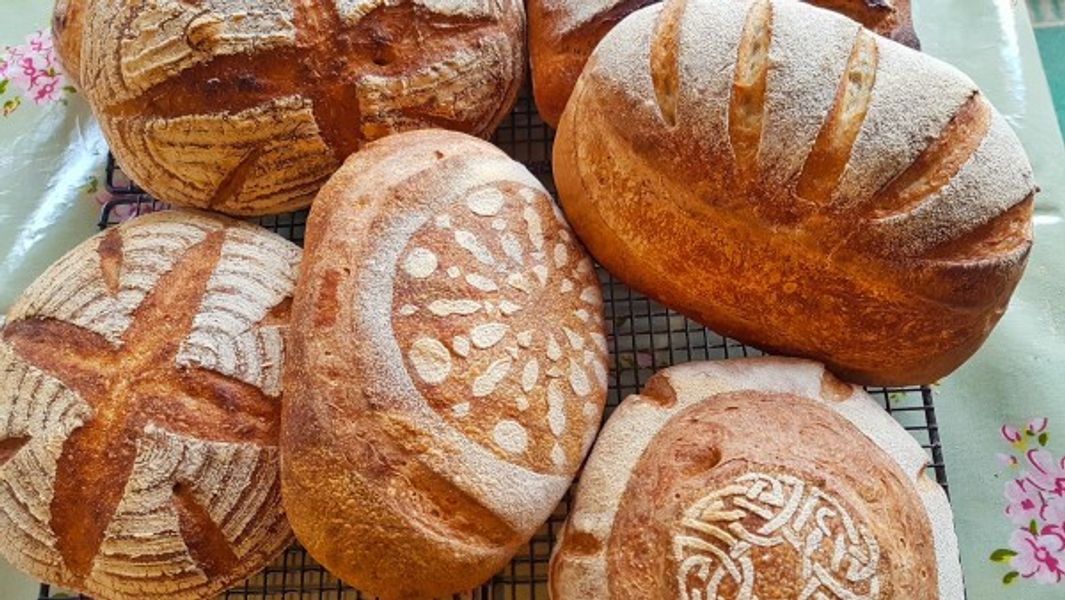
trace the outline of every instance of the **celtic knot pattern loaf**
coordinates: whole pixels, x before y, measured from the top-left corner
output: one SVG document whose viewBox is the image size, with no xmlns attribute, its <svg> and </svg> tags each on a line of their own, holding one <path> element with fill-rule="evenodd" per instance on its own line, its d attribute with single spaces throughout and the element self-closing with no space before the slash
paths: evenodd
<svg viewBox="0 0 1065 600">
<path fill-rule="evenodd" d="M 284 500 L 295 533 L 310 553 L 335 574 L 364 592 L 389 598 L 442 597 L 478 586 L 500 570 L 551 514 L 580 465 L 600 424 L 607 387 L 607 349 L 597 273 L 539 180 L 490 144 L 458 133 L 421 130 L 376 141 L 347 162 L 316 199 L 308 224 L 306 255 L 294 305 L 282 433 Z"/>
<path fill-rule="evenodd" d="M 528 4 L 529 18 L 529 40 L 533 85 L 537 108 L 544 121 L 553 126 L 557 126 L 565 105 L 588 58 L 602 38 L 619 22 L 633 12 L 661 0 L 530 0 Z M 914 48 L 919 48 L 919 43 L 911 23 L 910 0 L 803 0 L 811 5 L 826 8 L 847 16 L 878 33 Z"/>
<path fill-rule="evenodd" d="M 1024 269 L 1031 244 L 1031 218 L 1035 186 L 1030 165 L 1015 133 L 966 76 L 944 63 L 873 34 L 848 19 L 792 1 L 677 0 L 638 11 L 617 26 L 595 50 L 561 122 L 554 150 L 555 176 L 563 206 L 576 233 L 602 265 L 630 285 L 719 332 L 776 353 L 815 358 L 849 380 L 869 384 L 929 384 L 950 373 L 976 351 L 999 320 Z"/>
<path fill-rule="evenodd" d="M 318 190 L 345 158 L 366 142 L 402 130 L 439 126 L 488 137 L 513 104 L 524 73 L 524 7 L 516 0 L 233 0 L 135 2 L 130 0 L 63 0 L 57 7 L 55 27 L 63 64 L 75 72 L 118 160 L 135 181 L 164 201 L 237 215 L 259 215 L 294 210 L 309 205 Z"/>
<path fill-rule="evenodd" d="M 961 600 L 963 591 L 957 544 L 949 505 L 943 490 L 926 475 L 927 455 L 912 437 L 859 387 L 840 382 L 818 363 L 784 358 L 764 358 L 685 364 L 656 373 L 640 394 L 624 400 L 604 427 L 585 466 L 551 562 L 548 585 L 553 599 L 578 600 L 816 598 Z"/>
<path fill-rule="evenodd" d="M 734 585 L 749 597 L 759 584 L 756 557 L 759 553 L 780 546 L 790 546 L 800 557 L 800 571 L 807 577 L 801 588 L 803 597 L 845 597 L 855 600 L 875 600 L 879 598 L 879 544 L 867 528 L 856 521 L 838 499 L 794 476 L 748 473 L 704 496 L 686 509 L 673 542 L 673 557 L 677 565 L 677 584 L 681 598 L 720 598 L 721 588 Z M 837 531 L 832 531 L 825 523 L 838 524 Z"/>
<path fill-rule="evenodd" d="M 258 227 L 203 213 L 166 212 L 142 217 L 89 239 L 51 267 L 16 302 L 0 335 L 0 553 L 14 565 L 43 580 L 105 599 L 207 598 L 265 566 L 292 541 L 281 505 L 278 448 L 283 340 L 300 254 L 300 248 Z"/>
</svg>

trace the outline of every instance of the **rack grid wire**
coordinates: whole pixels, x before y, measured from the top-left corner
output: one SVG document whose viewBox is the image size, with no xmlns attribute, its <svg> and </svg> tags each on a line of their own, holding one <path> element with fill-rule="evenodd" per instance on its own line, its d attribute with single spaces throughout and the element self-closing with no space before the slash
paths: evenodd
<svg viewBox="0 0 1065 600">
<path fill-rule="evenodd" d="M 690 361 L 713 360 L 760 355 L 760 351 L 716 334 L 632 290 L 599 267 L 599 277 L 602 284 L 611 355 L 606 418 L 624 397 L 636 393 L 657 370 Z M 260 573 L 222 594 L 223 600 L 366 600 L 370 599 L 337 579 L 311 558 L 300 546 L 293 546 Z M 550 518 L 503 571 L 479 589 L 454 597 L 466 600 L 547 600 L 548 561 L 557 536 L 564 523 L 570 499 L 568 492 Z M 530 95 L 525 91 L 491 140 L 535 174 L 555 197 L 551 165 L 553 131 L 540 120 Z M 946 490 L 948 486 L 931 387 L 869 388 L 869 392 L 928 452 L 929 474 Z M 168 208 L 133 184 L 109 155 L 105 188 L 113 197 L 103 208 L 99 224 L 101 230 L 133 216 Z M 307 211 L 259 218 L 259 224 L 302 245 L 307 215 Z M 39 600 L 71 597 L 42 583 Z"/>
</svg>

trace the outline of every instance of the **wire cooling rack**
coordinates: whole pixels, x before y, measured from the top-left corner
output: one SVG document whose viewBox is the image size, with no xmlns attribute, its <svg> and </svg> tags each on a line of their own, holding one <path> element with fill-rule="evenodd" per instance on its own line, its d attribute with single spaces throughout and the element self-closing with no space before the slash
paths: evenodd
<svg viewBox="0 0 1065 600">
<path fill-rule="evenodd" d="M 610 383 L 607 414 L 626 396 L 637 392 L 658 369 L 690 361 L 723 359 L 762 354 L 756 350 L 718 335 L 635 292 L 599 268 L 611 348 Z M 267 569 L 223 594 L 225 600 L 352 600 L 369 598 L 334 578 L 297 545 L 289 549 Z M 504 570 L 481 588 L 456 598 L 475 600 L 547 600 L 546 588 L 549 556 L 568 510 L 568 493 L 547 522 Z M 931 388 L 925 387 L 869 388 L 869 392 L 915 437 L 929 455 L 929 473 L 947 490 L 947 480 Z M 554 132 L 540 121 L 531 97 L 523 92 L 514 109 L 496 133 L 492 141 L 530 169 L 554 195 L 550 158 Z M 114 196 L 103 209 L 99 226 L 103 229 L 131 216 L 166 208 L 133 184 L 109 156 L 105 189 Z M 261 218 L 260 224 L 301 245 L 308 211 Z M 62 597 L 42 584 L 39 600 Z"/>
</svg>

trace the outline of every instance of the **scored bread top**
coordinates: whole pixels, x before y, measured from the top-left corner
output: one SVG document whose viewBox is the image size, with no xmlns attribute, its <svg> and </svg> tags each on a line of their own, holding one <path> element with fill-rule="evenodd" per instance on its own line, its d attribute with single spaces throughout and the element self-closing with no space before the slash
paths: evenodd
<svg viewBox="0 0 1065 600">
<path fill-rule="evenodd" d="M 909 0 L 878 0 L 871 2 L 867 0 L 804 0 L 811 4 L 841 13 L 869 28 L 910 46 L 917 46 L 912 30 Z M 552 29 L 555 36 L 562 37 L 574 33 L 596 19 L 610 19 L 612 12 L 622 12 L 626 15 L 642 7 L 661 0 L 534 0 L 535 4 L 542 5 L 544 11 L 555 16 Z M 905 35 L 914 38 L 912 43 L 893 34 L 900 29 L 906 29 Z"/>
<path fill-rule="evenodd" d="M 879 383 L 928 383 L 950 372 L 980 345 L 1000 316 L 1024 268 L 1031 243 L 1033 173 L 1018 138 L 967 77 L 948 65 L 868 32 L 845 18 L 795 2 L 761 0 L 751 3 L 680 0 L 636 12 L 607 35 L 593 56 L 568 107 L 555 148 L 555 170 L 562 201 L 577 233 L 604 265 L 635 287 L 719 330 L 769 350 L 818 358 L 856 381 Z M 683 244 L 661 238 L 659 231 L 692 231 Z M 902 332 L 899 347 L 885 346 Z"/>
<path fill-rule="evenodd" d="M 239 215 L 276 213 L 305 207 L 346 157 L 367 142 L 399 130 L 444 126 L 487 137 L 512 106 L 522 79 L 524 10 L 517 0 L 359 0 L 355 1 L 233 0 L 136 2 L 128 0 L 68 0 L 56 8 L 55 28 L 64 63 L 76 73 L 119 162 L 135 181 L 164 201 Z"/>
<path fill-rule="evenodd" d="M 277 451 L 284 331 L 300 253 L 300 248 L 259 227 L 198 213 L 166 212 L 142 217 L 98 235 L 74 249 L 44 273 L 16 302 L 0 335 L 0 497 L 0 554 L 19 568 L 49 582 L 105 598 L 205 598 L 262 568 L 292 540 L 281 506 Z"/>
<path fill-rule="evenodd" d="M 606 392 L 606 344 L 598 279 L 593 266 L 541 184 L 526 169 L 489 144 L 461 134 L 423 130 L 385 138 L 355 155 L 324 189 L 315 204 L 307 228 L 307 255 L 294 314 L 297 323 L 287 377 L 294 394 L 286 404 L 283 421 L 283 447 L 300 450 L 284 457 L 285 503 L 296 532 L 314 556 L 359 588 L 383 595 L 442 594 L 475 586 L 492 575 L 550 514 L 579 466 L 599 426 Z M 354 496 L 363 499 L 332 512 L 325 507 Z M 346 461 L 346 456 L 365 452 L 389 458 Z"/>
<path fill-rule="evenodd" d="M 961 599 L 963 593 L 957 545 L 949 505 L 942 489 L 926 475 L 927 455 L 916 442 L 860 388 L 839 382 L 818 363 L 782 358 L 764 358 L 688 364 L 663 370 L 648 382 L 641 394 L 626 399 L 604 427 L 582 474 L 567 522 L 551 559 L 550 590 L 553 599 L 820 597 Z"/>
<path fill-rule="evenodd" d="M 619 22 L 632 12 L 661 0 L 530 0 L 529 5 L 529 40 L 534 89 L 538 110 L 546 123 L 556 127 L 561 114 L 586 61 L 601 39 Z M 909 0 L 805 0 L 808 4 L 829 9 L 847 16 L 879 34 L 914 48 L 920 46 L 912 26 Z"/>
</svg>

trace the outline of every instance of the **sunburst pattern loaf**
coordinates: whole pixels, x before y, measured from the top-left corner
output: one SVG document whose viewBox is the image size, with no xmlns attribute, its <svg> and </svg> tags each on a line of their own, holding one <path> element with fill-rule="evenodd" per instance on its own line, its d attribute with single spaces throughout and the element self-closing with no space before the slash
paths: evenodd
<svg viewBox="0 0 1065 600">
<path fill-rule="evenodd" d="M 292 541 L 281 505 L 277 440 L 279 430 L 283 336 L 300 256 L 300 248 L 259 227 L 198 213 L 168 212 L 142 217 L 89 239 L 51 267 L 14 303 L 0 337 L 0 553 L 15 566 L 43 580 L 104 599 L 207 598 L 265 566 Z"/>
<path fill-rule="evenodd" d="M 596 45 L 617 23 L 633 12 L 661 0 L 530 0 L 528 4 L 529 20 L 529 46 L 534 94 L 539 113 L 546 123 L 556 126 L 580 74 Z M 849 17 L 878 33 L 917 49 L 919 43 L 913 28 L 909 0 L 804 0 L 810 4 L 832 10 Z"/>
<path fill-rule="evenodd" d="M 244 216 L 278 213 L 305 207 L 346 157 L 368 141 L 402 130 L 439 126 L 488 137 L 510 109 L 524 78 L 524 7 L 518 0 L 233 0 L 135 2 L 131 0 L 59 0 L 54 23 L 62 63 L 74 73 L 100 121 L 111 148 L 126 172 L 150 193 L 167 202 Z"/>
<path fill-rule="evenodd" d="M 325 187 L 313 207 L 307 227 L 306 257 L 297 290 L 286 375 L 288 391 L 282 417 L 283 496 L 294 531 L 311 555 L 357 589 L 387 598 L 442 597 L 478 586 L 501 569 L 550 514 L 569 485 L 599 427 L 606 393 L 607 351 L 598 278 L 591 263 L 541 184 L 522 166 L 488 143 L 461 134 L 429 130 L 386 137 L 353 156 Z"/>
<path fill-rule="evenodd" d="M 1003 313 L 1024 268 L 1031 245 L 1031 215 L 1036 188 L 1028 160 L 1015 133 L 966 76 L 946 64 L 864 30 L 846 18 L 796 2 L 679 0 L 637 11 L 613 30 L 597 48 L 566 110 L 554 149 L 554 165 L 561 201 L 576 232 L 598 261 L 625 282 L 721 333 L 780 354 L 815 358 L 853 382 L 875 384 L 930 384 L 954 370 L 980 346 Z"/>
<path fill-rule="evenodd" d="M 548 582 L 553 600 L 589 600 L 809 598 L 960 600 L 964 597 L 957 545 L 949 503 L 943 490 L 926 475 L 927 455 L 914 439 L 859 387 L 842 383 L 814 362 L 780 358 L 764 358 L 686 364 L 656 373 L 640 394 L 625 399 L 604 427 L 584 469 L 551 562 Z"/>
</svg>

